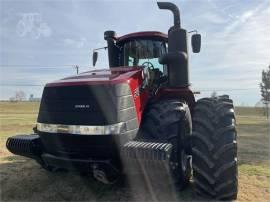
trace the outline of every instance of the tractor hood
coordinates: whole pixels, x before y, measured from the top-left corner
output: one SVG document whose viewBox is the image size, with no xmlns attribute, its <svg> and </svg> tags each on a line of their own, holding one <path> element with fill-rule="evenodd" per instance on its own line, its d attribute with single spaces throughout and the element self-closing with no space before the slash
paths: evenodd
<svg viewBox="0 0 270 202">
<path fill-rule="evenodd" d="M 46 87 L 61 86 L 86 85 L 105 84 L 107 83 L 110 84 L 114 84 L 126 82 L 129 82 L 129 78 L 130 79 L 136 75 L 143 68 L 139 67 L 118 67 L 116 68 L 106 69 L 102 69 L 85 72 L 75 76 L 68 77 L 55 81 L 46 84 Z"/>
<path fill-rule="evenodd" d="M 40 126 L 39 131 L 48 132 L 46 128 L 49 123 L 52 127 L 61 126 L 69 126 L 73 127 L 78 126 L 96 126 L 100 127 L 118 124 L 124 124 L 126 128 L 121 133 L 129 132 L 135 135 L 141 116 L 141 114 L 148 97 L 148 91 L 140 92 L 139 89 L 143 82 L 142 67 L 119 67 L 115 68 L 89 71 L 78 75 L 61 79 L 47 84 L 43 91 L 38 118 L 37 122 Z M 119 133 L 119 131 L 115 131 L 111 133 Z M 44 125 L 45 129 L 41 127 Z M 91 134 L 96 132 L 92 131 Z"/>
</svg>

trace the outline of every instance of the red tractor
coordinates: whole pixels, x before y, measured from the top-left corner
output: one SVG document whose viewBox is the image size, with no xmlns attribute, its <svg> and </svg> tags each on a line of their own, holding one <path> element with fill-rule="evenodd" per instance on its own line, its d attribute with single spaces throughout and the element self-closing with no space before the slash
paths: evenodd
<svg viewBox="0 0 270 202">
<path fill-rule="evenodd" d="M 172 11 L 174 18 L 174 24 L 166 34 L 159 32 L 139 32 L 117 37 L 114 31 L 105 31 L 104 38 L 107 42 L 107 46 L 110 69 L 94 70 L 46 84 L 43 93 L 34 134 L 28 135 L 19 135 L 8 138 L 6 147 L 13 153 L 35 159 L 42 167 L 50 171 L 60 169 L 75 170 L 92 173 L 96 179 L 105 183 L 113 183 L 121 173 L 142 172 L 146 178 L 156 178 L 165 172 L 172 180 L 172 184 L 181 189 L 185 187 L 190 180 L 192 171 L 196 192 L 218 199 L 236 199 L 238 182 L 237 169 L 237 147 L 234 109 L 232 100 L 226 95 L 212 98 L 205 98 L 195 101 L 194 94 L 190 88 L 188 60 L 188 34 L 186 30 L 181 28 L 179 11 L 176 5 L 166 2 L 158 2 L 158 8 Z M 200 34 L 194 34 L 191 41 L 193 52 L 199 53 L 201 44 L 201 38 Z M 93 65 L 97 60 L 97 52 L 93 53 Z"/>
</svg>

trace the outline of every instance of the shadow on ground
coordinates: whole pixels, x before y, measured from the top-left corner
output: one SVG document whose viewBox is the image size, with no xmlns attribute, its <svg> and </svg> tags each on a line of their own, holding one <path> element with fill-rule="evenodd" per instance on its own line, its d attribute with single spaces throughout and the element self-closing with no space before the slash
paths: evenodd
<svg viewBox="0 0 270 202">
<path fill-rule="evenodd" d="M 172 199 L 168 195 L 167 189 L 155 191 L 157 195 L 152 196 L 144 186 L 130 188 L 127 184 L 126 180 L 123 178 L 117 183 L 113 185 L 104 185 L 94 180 L 88 176 L 82 176 L 77 173 L 65 172 L 59 172 L 51 173 L 41 168 L 36 162 L 17 156 L 6 156 L 0 165 L 1 183 L 1 201 L 19 201 L 23 200 L 32 201 L 83 201 L 89 200 L 94 201 L 152 201 L 157 199 L 171 201 L 206 201 L 195 194 L 192 183 L 183 191 L 176 193 L 176 198 Z"/>
</svg>

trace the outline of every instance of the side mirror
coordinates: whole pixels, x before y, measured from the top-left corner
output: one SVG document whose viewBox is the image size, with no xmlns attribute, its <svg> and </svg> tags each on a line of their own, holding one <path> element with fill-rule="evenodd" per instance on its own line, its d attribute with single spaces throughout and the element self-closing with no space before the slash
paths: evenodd
<svg viewBox="0 0 270 202">
<path fill-rule="evenodd" d="M 92 57 L 93 66 L 95 66 L 98 58 L 98 52 L 94 51 Z"/>
<path fill-rule="evenodd" d="M 192 51 L 195 53 L 199 53 L 201 48 L 201 35 L 199 34 L 193 34 L 191 40 L 192 47 Z"/>
</svg>

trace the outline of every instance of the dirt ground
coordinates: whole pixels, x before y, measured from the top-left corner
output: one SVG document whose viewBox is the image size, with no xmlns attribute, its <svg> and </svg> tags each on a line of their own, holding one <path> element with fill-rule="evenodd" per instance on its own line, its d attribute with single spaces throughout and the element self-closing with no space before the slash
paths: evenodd
<svg viewBox="0 0 270 202">
<path fill-rule="evenodd" d="M 38 103 L 0 103 L 0 186 L 0 200 L 3 201 L 152 201 L 162 196 L 161 200 L 188 201 L 205 201 L 207 200 L 194 194 L 192 181 L 186 190 L 180 192 L 176 192 L 169 194 L 165 188 L 153 194 L 149 193 L 143 186 L 139 187 L 127 186 L 127 183 L 121 180 L 115 185 L 104 185 L 86 176 L 82 176 L 76 173 L 62 172 L 51 173 L 44 170 L 33 160 L 18 156 L 13 155 L 6 150 L 5 146 L 5 142 L 8 136 L 21 133 L 30 133 L 31 129 L 34 125 L 38 108 Z M 253 108 L 236 108 L 237 116 L 238 138 L 239 185 L 238 201 L 270 201 L 270 121 L 261 115 L 261 110 Z"/>
</svg>

